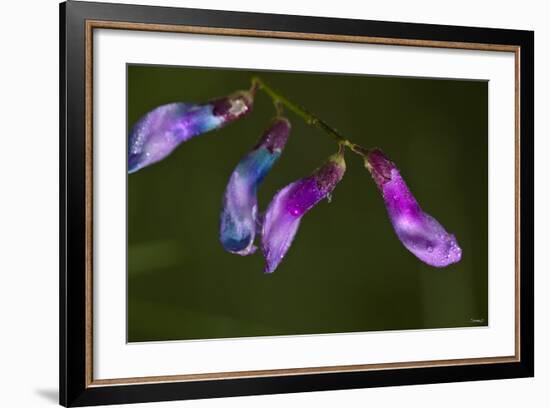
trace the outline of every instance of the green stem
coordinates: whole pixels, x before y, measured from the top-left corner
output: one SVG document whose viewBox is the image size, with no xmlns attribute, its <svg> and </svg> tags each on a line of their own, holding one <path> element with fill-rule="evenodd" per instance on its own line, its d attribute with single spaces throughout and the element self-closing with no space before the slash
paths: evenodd
<svg viewBox="0 0 550 408">
<path fill-rule="evenodd" d="M 348 148 L 355 153 L 363 157 L 367 155 L 369 150 L 354 143 L 347 139 L 334 128 L 318 117 L 304 108 L 291 101 L 279 92 L 269 86 L 258 77 L 254 77 L 252 80 L 252 88 L 264 91 L 272 100 L 276 107 L 279 105 L 285 106 L 286 108 L 302 118 L 307 124 L 318 128 L 333 137 L 337 143 Z"/>
</svg>

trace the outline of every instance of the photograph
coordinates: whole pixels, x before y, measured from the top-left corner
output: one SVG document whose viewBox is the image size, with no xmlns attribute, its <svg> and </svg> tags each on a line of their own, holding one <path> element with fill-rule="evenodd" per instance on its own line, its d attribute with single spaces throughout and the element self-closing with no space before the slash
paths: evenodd
<svg viewBox="0 0 550 408">
<path fill-rule="evenodd" d="M 134 64 L 127 64 L 127 339 L 129 343 L 271 336 L 287 336 L 488 326 L 488 81 L 447 78 L 409 77 Z"/>
</svg>

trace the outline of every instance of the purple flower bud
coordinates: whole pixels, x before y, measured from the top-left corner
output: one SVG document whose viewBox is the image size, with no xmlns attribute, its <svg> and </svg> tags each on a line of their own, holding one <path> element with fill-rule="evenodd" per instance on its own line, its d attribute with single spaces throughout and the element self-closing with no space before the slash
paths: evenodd
<svg viewBox="0 0 550 408">
<path fill-rule="evenodd" d="M 252 151 L 242 159 L 233 172 L 225 191 L 221 216 L 220 239 L 223 246 L 227 251 L 241 255 L 248 255 L 255 252 L 256 248 L 253 244 L 255 237 L 258 222 L 257 217 L 257 190 L 264 178 L 278 159 L 281 154 L 290 133 L 291 127 L 290 122 L 285 118 L 275 118 Z"/>
<path fill-rule="evenodd" d="M 272 273 L 282 260 L 289 248 L 296 234 L 303 215 L 331 193 L 343 176 L 346 168 L 344 158 L 341 152 L 330 157 L 328 161 L 310 176 L 289 184 L 277 193 L 272 200 L 264 216 L 262 228 L 262 250 L 266 261 L 265 272 Z"/>
<path fill-rule="evenodd" d="M 403 180 L 396 166 L 379 150 L 375 149 L 369 152 L 366 158 L 366 164 L 370 171 L 372 176 L 382 193 L 392 225 L 398 237 L 405 247 L 417 257 L 427 264 L 436 267 L 444 267 L 460 261 L 462 252 L 453 234 L 449 234 L 437 220 L 423 211 Z"/>
<path fill-rule="evenodd" d="M 250 91 L 239 91 L 229 96 L 221 98 L 199 105 L 183 103 L 172 103 L 160 106 L 145 114 L 133 127 L 128 138 L 128 173 L 132 173 L 142 168 L 164 159 L 180 144 L 196 136 L 209 131 L 220 128 L 245 115 L 252 109 L 254 94 Z"/>
</svg>

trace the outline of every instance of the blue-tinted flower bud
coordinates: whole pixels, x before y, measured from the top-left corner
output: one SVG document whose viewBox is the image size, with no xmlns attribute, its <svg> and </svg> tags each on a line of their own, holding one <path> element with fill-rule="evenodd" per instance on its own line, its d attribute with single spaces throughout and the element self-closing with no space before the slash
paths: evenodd
<svg viewBox="0 0 550 408">
<path fill-rule="evenodd" d="M 227 97 L 219 98 L 204 104 L 172 103 L 160 106 L 147 113 L 133 126 L 128 138 L 128 172 L 132 173 L 161 160 L 168 156 L 178 145 L 194 137 L 212 130 L 220 128 L 247 114 L 252 108 L 254 94 L 250 91 L 239 91 Z"/>
<path fill-rule="evenodd" d="M 249 255 L 255 251 L 254 241 L 258 222 L 257 205 L 257 190 L 264 178 L 278 159 L 286 143 L 291 129 L 290 122 L 285 118 L 278 117 L 272 122 L 252 151 L 244 157 L 234 170 L 230 178 L 224 195 L 220 229 L 220 240 L 223 246 L 227 251 L 241 255 Z"/>
</svg>

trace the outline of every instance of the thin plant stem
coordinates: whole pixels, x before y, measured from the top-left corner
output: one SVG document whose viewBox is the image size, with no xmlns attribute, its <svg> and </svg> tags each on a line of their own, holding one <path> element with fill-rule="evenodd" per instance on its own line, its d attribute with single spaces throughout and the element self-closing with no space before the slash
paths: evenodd
<svg viewBox="0 0 550 408">
<path fill-rule="evenodd" d="M 271 87 L 258 77 L 252 77 L 252 87 L 254 90 L 258 89 L 264 92 L 270 97 L 279 111 L 281 105 L 283 106 L 303 119 L 306 123 L 323 131 L 329 135 L 340 145 L 348 148 L 355 153 L 365 158 L 369 151 L 368 149 L 352 142 L 346 138 L 338 131 L 323 120 L 314 114 L 290 100 L 282 94 Z"/>
</svg>

